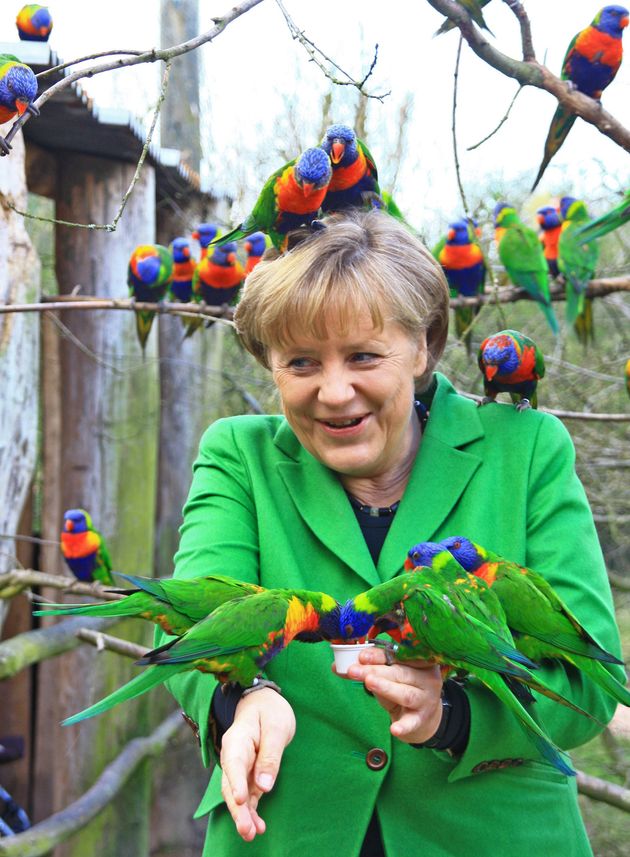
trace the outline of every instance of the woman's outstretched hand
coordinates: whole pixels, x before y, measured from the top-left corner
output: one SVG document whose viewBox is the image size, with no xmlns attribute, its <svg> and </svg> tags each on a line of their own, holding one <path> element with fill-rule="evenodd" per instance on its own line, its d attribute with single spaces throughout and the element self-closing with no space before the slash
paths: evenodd
<svg viewBox="0 0 630 857">
<path fill-rule="evenodd" d="M 252 841 L 256 835 L 265 833 L 266 825 L 256 810 L 261 796 L 271 790 L 275 782 L 284 750 L 294 737 L 296 725 L 294 712 L 288 702 L 273 689 L 264 688 L 242 698 L 237 705 L 234 722 L 223 736 L 220 761 L 222 772 L 222 793 L 240 836 L 246 841 Z"/>
<path fill-rule="evenodd" d="M 438 665 L 424 660 L 413 660 L 402 663 L 396 662 L 388 667 L 383 649 L 372 647 L 360 653 L 360 663 L 349 666 L 347 678 L 363 681 L 366 688 L 389 714 L 391 721 L 390 733 L 405 743 L 423 743 L 434 736 L 441 722 L 442 712 L 441 694 L 442 688 L 442 676 Z"/>
</svg>

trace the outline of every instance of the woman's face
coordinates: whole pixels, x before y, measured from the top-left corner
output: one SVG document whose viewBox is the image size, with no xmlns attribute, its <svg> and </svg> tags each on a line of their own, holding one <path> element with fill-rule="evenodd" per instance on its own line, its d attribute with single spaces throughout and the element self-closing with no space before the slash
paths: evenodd
<svg viewBox="0 0 630 857">
<path fill-rule="evenodd" d="M 417 425 L 413 406 L 414 378 L 422 374 L 427 364 L 425 339 L 414 343 L 406 331 L 394 322 L 386 322 L 382 330 L 375 328 L 367 311 L 359 314 L 353 331 L 343 333 L 333 318 L 327 326 L 327 338 L 321 339 L 299 334 L 290 345 L 270 348 L 269 356 L 273 377 L 281 397 L 284 413 L 301 444 L 321 462 L 333 470 L 348 476 L 373 478 L 393 473 L 413 456 Z"/>
</svg>

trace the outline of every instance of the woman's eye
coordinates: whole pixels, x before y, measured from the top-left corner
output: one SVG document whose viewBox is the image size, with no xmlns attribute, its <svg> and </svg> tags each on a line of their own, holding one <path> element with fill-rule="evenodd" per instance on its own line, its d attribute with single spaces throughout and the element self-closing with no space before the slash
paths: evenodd
<svg viewBox="0 0 630 857">
<path fill-rule="evenodd" d="M 369 352 L 357 352 L 352 355 L 352 361 L 362 363 L 371 361 L 377 359 L 379 355 Z"/>
<path fill-rule="evenodd" d="M 296 357 L 291 359 L 288 363 L 288 367 L 295 369 L 301 369 L 308 368 L 312 365 L 312 361 L 308 358 L 304 357 Z"/>
</svg>

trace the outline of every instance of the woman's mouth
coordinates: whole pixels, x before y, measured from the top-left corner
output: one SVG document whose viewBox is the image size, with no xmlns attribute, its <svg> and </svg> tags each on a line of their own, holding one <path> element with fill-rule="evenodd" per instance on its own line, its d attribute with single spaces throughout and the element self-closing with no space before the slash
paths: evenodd
<svg viewBox="0 0 630 857">
<path fill-rule="evenodd" d="M 354 429 L 358 429 L 364 422 L 368 415 L 365 414 L 357 417 L 347 417 L 331 419 L 318 419 L 317 422 L 328 432 L 337 434 L 342 433 L 349 433 Z"/>
</svg>

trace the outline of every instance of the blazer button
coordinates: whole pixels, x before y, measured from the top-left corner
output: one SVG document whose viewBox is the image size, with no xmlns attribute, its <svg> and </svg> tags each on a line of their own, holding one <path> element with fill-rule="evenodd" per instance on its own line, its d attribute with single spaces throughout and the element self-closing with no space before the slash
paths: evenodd
<svg viewBox="0 0 630 857">
<path fill-rule="evenodd" d="M 381 770 L 387 765 L 388 757 L 385 751 L 379 748 L 372 748 L 366 755 L 366 763 L 369 768 L 376 771 Z"/>
</svg>

